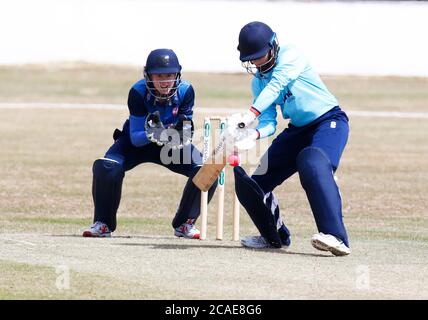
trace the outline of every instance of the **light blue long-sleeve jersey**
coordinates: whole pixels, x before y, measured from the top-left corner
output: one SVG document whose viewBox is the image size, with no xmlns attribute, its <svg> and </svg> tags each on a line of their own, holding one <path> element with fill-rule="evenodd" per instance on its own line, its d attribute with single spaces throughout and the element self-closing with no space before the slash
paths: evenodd
<svg viewBox="0 0 428 320">
<path fill-rule="evenodd" d="M 307 124 L 313 121 L 334 107 L 338 105 L 338 101 L 329 91 L 319 76 L 313 69 L 306 58 L 292 45 L 288 45 L 280 49 L 275 67 L 268 73 L 261 75 L 258 72 L 253 79 L 252 84 L 252 89 L 254 98 L 253 107 L 261 113 L 258 118 L 259 122 L 257 128 L 260 133 L 260 138 L 266 137 L 275 133 L 277 122 L 276 120 L 277 112 L 276 108 L 279 104 L 284 119 L 290 119 L 291 124 L 299 127 Z"/>
</svg>

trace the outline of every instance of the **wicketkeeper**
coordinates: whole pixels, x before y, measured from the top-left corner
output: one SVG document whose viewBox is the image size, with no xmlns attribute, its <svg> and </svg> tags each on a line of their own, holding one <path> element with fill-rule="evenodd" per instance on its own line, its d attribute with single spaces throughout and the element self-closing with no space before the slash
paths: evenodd
<svg viewBox="0 0 428 320">
<path fill-rule="evenodd" d="M 176 173 L 190 177 L 184 189 L 182 198 L 172 223 L 175 236 L 195 239 L 199 238 L 200 232 L 195 226 L 195 222 L 200 212 L 200 190 L 190 181 L 200 168 L 202 161 L 202 154 L 192 145 L 193 125 L 192 120 L 195 94 L 192 85 L 181 78 L 181 66 L 174 51 L 169 49 L 156 49 L 149 54 L 144 71 L 144 78 L 133 85 L 130 90 L 128 99 L 129 117 L 125 122 L 122 130 L 116 129 L 113 136 L 115 142 L 108 150 L 103 158 L 97 159 L 93 165 L 93 179 L 92 192 L 94 204 L 94 214 L 93 225 L 82 233 L 84 237 L 110 237 L 112 232 L 116 230 L 116 216 L 121 197 L 121 190 L 125 173 L 140 164 L 148 162 L 161 165 Z M 215 183 L 207 193 L 210 201 L 216 187 Z M 148 187 L 153 188 L 149 182 Z M 151 209 L 156 212 L 156 207 Z"/>
<path fill-rule="evenodd" d="M 346 255 L 350 253 L 348 238 L 342 218 L 341 196 L 334 178 L 343 151 L 347 142 L 349 130 L 347 115 L 340 108 L 337 100 L 330 92 L 308 61 L 294 46 L 287 45 L 280 48 L 276 35 L 269 26 L 261 22 L 250 22 L 240 30 L 238 48 L 243 66 L 253 75 L 252 88 L 254 99 L 253 104 L 249 111 L 242 114 L 234 114 L 228 119 L 229 123 L 242 123 L 248 125 L 258 118 L 258 126 L 249 135 L 249 140 L 265 138 L 275 133 L 277 122 L 277 108 L 279 104 L 282 117 L 290 120 L 288 127 L 276 137 L 261 160 L 261 164 L 250 178 L 239 165 L 234 169 L 237 195 L 262 236 L 248 236 L 241 241 L 244 246 L 254 248 L 290 246 L 290 232 L 281 220 L 278 203 L 272 191 L 295 173 L 299 174 L 301 184 L 305 191 L 319 232 L 312 237 L 311 242 L 316 249 L 331 252 L 335 255 Z"/>
</svg>

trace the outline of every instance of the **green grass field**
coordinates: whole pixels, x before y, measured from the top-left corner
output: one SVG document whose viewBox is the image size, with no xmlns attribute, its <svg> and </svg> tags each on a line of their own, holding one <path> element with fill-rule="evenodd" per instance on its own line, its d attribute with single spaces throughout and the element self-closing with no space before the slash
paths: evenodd
<svg viewBox="0 0 428 320">
<path fill-rule="evenodd" d="M 181 195 L 186 179 L 150 164 L 140 166 L 126 174 L 118 217 L 118 228 L 113 239 L 84 239 L 77 236 L 91 223 L 93 209 L 91 196 L 92 162 L 103 154 L 112 143 L 111 135 L 115 127 L 120 127 L 128 114 L 125 106 L 129 87 L 141 77 L 142 69 L 127 67 L 78 64 L 40 66 L 0 67 L 0 103 L 5 106 L 7 102 L 88 103 L 124 104 L 124 110 L 32 108 L 0 108 L 2 123 L 0 127 L 0 244 L 0 299 L 122 299 L 131 298 L 154 299 L 170 298 L 175 299 L 285 299 L 289 298 L 378 299 L 428 299 L 427 251 L 428 247 L 428 118 L 350 117 L 351 135 L 337 174 L 342 195 L 345 220 L 353 252 L 349 257 L 335 258 L 311 248 L 309 239 L 316 230 L 312 214 L 296 175 L 276 189 L 283 217 L 294 236 L 291 251 L 245 250 L 231 240 L 232 174 L 229 168 L 226 174 L 226 195 L 225 242 L 214 241 L 216 201 L 210 207 L 208 241 L 174 239 L 170 225 Z M 338 98 L 344 111 L 377 111 L 428 112 L 428 78 L 322 76 L 328 87 Z M 217 108 L 240 108 L 250 105 L 250 76 L 243 74 L 206 74 L 186 73 L 182 76 L 194 85 L 196 92 L 195 122 L 201 126 L 204 114 L 197 111 L 198 106 L 211 108 L 214 115 Z M 70 290 L 60 291 L 55 286 L 55 267 L 63 263 L 71 268 Z M 370 288 L 362 289 L 357 286 L 360 266 L 367 267 L 370 277 Z M 241 209 L 241 236 L 256 232 L 245 212 Z M 181 292 L 182 282 L 200 290 Z M 283 120 L 277 132 L 287 125 Z"/>
</svg>

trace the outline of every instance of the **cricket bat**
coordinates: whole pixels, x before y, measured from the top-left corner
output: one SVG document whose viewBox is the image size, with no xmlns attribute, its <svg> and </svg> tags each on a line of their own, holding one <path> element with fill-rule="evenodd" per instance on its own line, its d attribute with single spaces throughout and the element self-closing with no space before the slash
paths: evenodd
<svg viewBox="0 0 428 320">
<path fill-rule="evenodd" d="M 213 151 L 211 155 L 203 165 L 196 175 L 192 179 L 193 183 L 202 191 L 208 191 L 211 186 L 212 186 L 227 163 L 226 151 L 224 147 L 225 145 L 225 139 L 223 136 L 221 140 Z"/>
<path fill-rule="evenodd" d="M 192 179 L 193 182 L 200 190 L 205 192 L 209 190 L 211 186 L 212 186 L 227 163 L 226 148 L 226 134 L 222 133 L 220 141 L 213 151 L 211 155 L 203 165 L 196 175 Z M 236 126 L 241 129 L 245 127 L 245 123 L 240 123 Z M 237 154 L 237 151 L 234 151 L 234 154 Z"/>
</svg>

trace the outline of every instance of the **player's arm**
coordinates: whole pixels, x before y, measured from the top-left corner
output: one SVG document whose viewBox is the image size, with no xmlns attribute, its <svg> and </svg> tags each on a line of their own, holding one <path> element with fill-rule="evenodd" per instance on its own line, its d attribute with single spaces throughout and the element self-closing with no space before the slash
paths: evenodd
<svg viewBox="0 0 428 320">
<path fill-rule="evenodd" d="M 271 104 L 268 108 L 263 111 L 263 113 L 258 116 L 258 124 L 256 128 L 258 134 L 257 139 L 261 139 L 270 136 L 274 134 L 276 130 L 277 123 L 276 119 L 277 115 L 276 106 L 275 104 Z M 255 101 L 256 101 L 263 89 L 259 80 L 254 78 L 252 82 L 252 93 Z"/>
<path fill-rule="evenodd" d="M 148 112 L 144 106 L 144 102 L 143 98 L 138 91 L 131 87 L 128 97 L 128 106 L 130 113 L 129 119 L 130 123 L 130 139 L 132 144 L 137 147 L 141 147 L 150 143 L 151 142 L 148 138 L 145 129 L 145 123 Z"/>
<path fill-rule="evenodd" d="M 181 118 L 192 119 L 193 115 L 193 111 L 195 98 L 195 93 L 193 87 L 189 85 L 184 95 L 183 101 L 182 102 L 179 108 L 179 113 L 178 111 L 179 118 Z"/>
<path fill-rule="evenodd" d="M 293 47 L 288 47 L 286 52 L 281 57 L 278 61 L 278 65 L 274 68 L 271 79 L 267 85 L 263 89 L 259 91 L 249 111 L 240 114 L 241 122 L 240 122 L 243 126 L 247 126 L 252 123 L 255 119 L 267 109 L 274 104 L 276 100 L 284 89 L 291 83 L 296 80 L 299 76 L 308 66 L 306 59 Z M 261 81 L 255 77 L 253 80 L 253 93 L 254 91 L 254 86 L 260 87 Z M 237 115 L 232 115 L 237 118 Z"/>
<path fill-rule="evenodd" d="M 276 130 L 277 123 L 276 119 L 277 113 L 275 104 L 271 104 L 263 113 L 258 116 L 258 124 L 255 129 L 251 129 L 237 130 L 236 132 L 238 133 L 245 130 L 246 132 L 240 135 L 243 137 L 246 136 L 246 137 L 242 139 L 239 137 L 237 137 L 238 141 L 236 142 L 236 146 L 240 149 L 249 149 L 248 145 L 249 146 L 253 145 L 255 140 L 267 137 L 274 134 Z M 260 81 L 254 78 L 252 84 L 252 90 L 255 101 L 262 90 Z"/>
<path fill-rule="evenodd" d="M 261 114 L 274 103 L 281 93 L 291 83 L 296 80 L 305 69 L 307 65 L 307 61 L 297 50 L 292 47 L 289 47 L 279 60 L 278 65 L 274 68 L 271 79 L 269 82 L 258 95 L 253 104 L 252 108 L 256 109 Z"/>
<path fill-rule="evenodd" d="M 256 129 L 258 133 L 258 137 L 257 138 L 261 139 L 272 135 L 276 132 L 277 120 L 276 122 L 277 113 L 276 106 L 277 105 L 273 104 L 267 108 L 258 118 L 258 124 L 256 128 Z"/>
<path fill-rule="evenodd" d="M 169 143 L 172 147 L 181 148 L 187 145 L 191 144 L 193 136 L 194 131 L 193 116 L 193 110 L 194 106 L 195 94 L 193 87 L 189 84 L 184 94 L 183 99 L 179 107 L 178 114 L 178 118 L 173 128 L 178 131 L 179 135 L 179 140 L 174 142 Z"/>
</svg>

